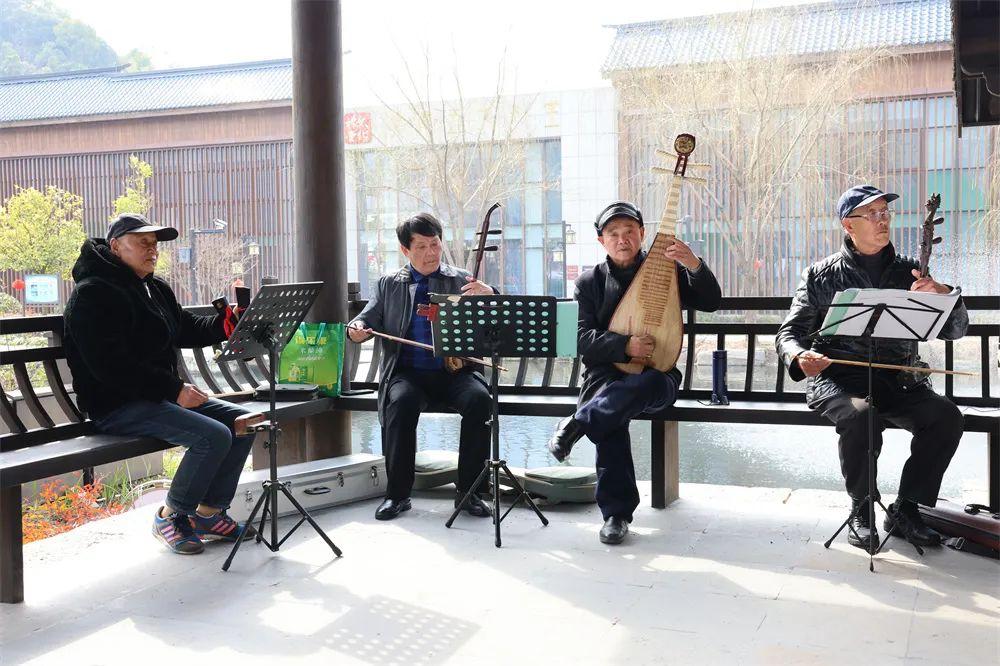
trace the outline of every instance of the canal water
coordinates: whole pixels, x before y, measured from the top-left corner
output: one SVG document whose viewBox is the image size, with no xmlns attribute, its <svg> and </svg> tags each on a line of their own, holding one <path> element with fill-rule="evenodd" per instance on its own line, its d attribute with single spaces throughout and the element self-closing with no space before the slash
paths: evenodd
<svg viewBox="0 0 1000 666">
<path fill-rule="evenodd" d="M 680 427 L 680 481 L 737 486 L 843 490 L 836 434 L 833 427 L 760 425 L 756 424 L 681 423 Z M 548 417 L 503 416 L 500 429 L 501 453 L 511 466 L 534 468 L 556 464 L 544 448 L 559 419 Z M 941 496 L 958 501 L 987 502 L 988 464 L 986 434 L 966 433 L 944 479 Z M 879 487 L 882 492 L 895 494 L 903 465 L 909 453 L 910 433 L 890 428 L 883 433 L 884 444 L 879 463 Z M 418 427 L 418 449 L 457 450 L 460 420 L 455 414 L 424 414 Z M 375 413 L 356 412 L 352 415 L 354 451 L 381 454 L 380 431 Z M 650 480 L 650 428 L 648 422 L 635 422 L 630 429 L 637 476 L 640 480 Z M 586 438 L 576 445 L 569 459 L 570 464 L 593 467 L 595 448 Z M 756 365 L 754 387 L 773 387 L 777 365 L 765 362 Z M 711 385 L 710 361 L 699 365 L 693 386 L 707 388 Z M 743 385 L 743 367 L 730 365 L 729 386 Z M 975 379 L 966 387 L 958 383 L 956 393 L 975 395 Z M 789 390 L 804 390 L 804 384 L 790 384 Z M 557 367 L 555 376 L 569 371 L 565 368 Z M 993 386 L 997 385 L 994 369 Z M 565 381 L 556 376 L 554 382 Z M 943 392 L 943 384 L 936 389 Z"/>
</svg>

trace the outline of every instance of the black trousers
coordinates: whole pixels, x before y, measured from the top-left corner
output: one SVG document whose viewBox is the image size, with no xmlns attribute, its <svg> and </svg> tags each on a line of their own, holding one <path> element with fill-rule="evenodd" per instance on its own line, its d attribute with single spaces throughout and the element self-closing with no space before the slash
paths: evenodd
<svg viewBox="0 0 1000 666">
<path fill-rule="evenodd" d="M 490 430 L 487 424 L 491 414 L 492 402 L 489 392 L 482 382 L 470 372 L 464 370 L 457 373 L 431 370 L 401 369 L 392 379 L 385 401 L 382 428 L 382 440 L 388 478 L 386 497 L 397 500 L 409 497 L 413 486 L 416 448 L 416 428 L 421 413 L 431 403 L 441 403 L 458 412 L 462 416 L 459 447 L 459 490 L 464 492 L 470 488 L 481 471 L 489 454 Z"/>
<path fill-rule="evenodd" d="M 595 397 L 578 407 L 575 417 L 581 424 L 585 433 L 595 443 L 597 480 L 596 499 L 605 520 L 613 516 L 631 522 L 640 500 L 631 450 L 629 427 L 631 420 L 643 413 L 652 413 L 672 405 L 676 400 L 680 376 L 679 372 L 664 373 L 654 369 L 647 369 L 638 374 L 624 374 L 607 384 Z"/>
<path fill-rule="evenodd" d="M 894 373 L 876 373 L 873 383 L 874 437 L 873 447 L 877 461 L 882 445 L 882 432 L 889 422 L 912 433 L 911 452 L 903 468 L 899 485 L 899 497 L 928 506 L 935 506 L 944 474 L 957 448 L 963 432 L 963 416 L 954 403 L 924 386 L 906 392 L 896 384 Z M 847 491 L 853 499 L 862 500 L 868 493 L 868 406 L 863 397 L 867 394 L 867 373 L 861 372 L 846 379 L 853 391 L 826 399 L 813 407 L 835 424 L 839 437 L 840 460 Z M 874 494 L 876 498 L 881 498 L 876 487 Z"/>
</svg>

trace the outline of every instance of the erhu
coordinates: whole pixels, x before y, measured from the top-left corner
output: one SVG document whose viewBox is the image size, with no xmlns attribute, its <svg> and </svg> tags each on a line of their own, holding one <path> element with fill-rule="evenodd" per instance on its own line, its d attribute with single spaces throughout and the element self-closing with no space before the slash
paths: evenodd
<svg viewBox="0 0 1000 666">
<path fill-rule="evenodd" d="M 493 212 L 501 207 L 501 203 L 494 203 L 488 210 L 477 232 L 479 238 L 475 251 L 475 262 L 472 276 L 474 280 L 478 280 L 480 275 L 485 252 L 497 251 L 499 247 L 494 245 L 490 246 L 486 245 L 488 236 L 501 234 L 501 229 L 490 229 L 490 223 Z M 462 368 L 468 363 L 478 364 L 486 367 L 494 367 L 489 360 L 474 357 L 454 356 L 447 356 L 443 359 L 445 369 L 451 372 L 456 372 Z M 366 331 L 378 337 L 403 344 L 420 348 L 433 352 L 433 346 L 407 339 L 371 330 Z M 436 318 L 438 310 L 437 304 L 417 304 L 417 315 L 428 317 L 432 321 Z M 497 366 L 495 370 L 506 371 L 505 367 Z"/>
<path fill-rule="evenodd" d="M 919 270 L 920 278 L 925 278 L 929 276 L 929 263 L 933 246 L 941 243 L 942 238 L 935 235 L 935 227 L 945 222 L 943 217 L 937 217 L 937 212 L 941 202 L 941 197 L 938 192 L 929 197 L 925 204 L 927 212 L 922 228 L 920 247 Z M 932 368 L 926 365 L 903 365 L 872 363 L 872 368 L 878 368 L 925 374 L 933 373 L 954 375 L 977 376 L 977 373 L 965 372 Z M 867 367 L 869 363 L 863 362 L 829 358 L 833 364 L 849 365 Z"/>
<path fill-rule="evenodd" d="M 502 229 L 490 229 L 492 213 L 501 207 L 500 203 L 496 202 L 488 209 L 476 234 L 478 238 L 477 245 L 474 254 L 475 259 L 473 269 L 471 273 L 473 280 L 479 280 L 482 269 L 485 252 L 494 252 L 499 249 L 497 245 L 486 245 L 489 236 L 502 234 Z M 450 372 L 456 372 L 465 366 L 467 361 L 492 367 L 490 363 L 482 359 L 452 356 L 444 356 L 444 367 Z M 417 306 L 417 314 L 428 317 L 432 322 L 436 317 L 440 306 L 433 304 L 422 304 Z"/>
<path fill-rule="evenodd" d="M 653 173 L 669 175 L 670 181 L 666 201 L 656 235 L 646 257 L 617 307 L 610 321 L 609 330 L 626 335 L 651 335 L 655 341 L 652 355 L 647 359 L 636 359 L 628 363 L 615 363 L 617 369 L 630 374 L 638 374 L 647 366 L 666 372 L 674 367 L 680 354 L 683 338 L 683 326 L 675 260 L 665 258 L 663 251 L 675 241 L 681 181 L 687 180 L 704 183 L 704 179 L 685 175 L 688 167 L 705 167 L 709 165 L 689 163 L 688 158 L 695 148 L 695 137 L 690 134 L 679 134 L 674 141 L 675 155 L 662 150 L 656 150 L 658 155 L 677 159 L 673 170 L 653 166 Z"/>
</svg>

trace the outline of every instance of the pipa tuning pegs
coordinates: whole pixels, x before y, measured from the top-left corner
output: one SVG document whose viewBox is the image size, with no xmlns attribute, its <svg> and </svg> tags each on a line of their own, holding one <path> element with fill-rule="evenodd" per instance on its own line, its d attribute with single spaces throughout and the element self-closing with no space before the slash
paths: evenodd
<svg viewBox="0 0 1000 666">
<path fill-rule="evenodd" d="M 934 219 L 933 222 L 936 225 L 941 224 L 944 222 L 944 218 L 942 217 L 941 217 Z"/>
<path fill-rule="evenodd" d="M 942 237 L 935 237 L 932 242 L 932 244 L 938 244 L 942 242 Z"/>
</svg>

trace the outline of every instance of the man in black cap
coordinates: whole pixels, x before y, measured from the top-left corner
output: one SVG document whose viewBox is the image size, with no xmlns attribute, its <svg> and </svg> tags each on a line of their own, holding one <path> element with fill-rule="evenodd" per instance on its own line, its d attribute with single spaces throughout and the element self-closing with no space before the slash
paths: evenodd
<svg viewBox="0 0 1000 666">
<path fill-rule="evenodd" d="M 616 308 L 646 257 L 641 248 L 645 233 L 641 211 L 631 203 L 620 201 L 608 205 L 594 221 L 598 240 L 607 252 L 607 261 L 585 272 L 576 280 L 574 298 L 579 304 L 578 351 L 585 368 L 576 414 L 561 421 L 556 432 L 548 442 L 548 450 L 560 462 L 566 459 L 575 443 L 585 434 L 595 443 L 597 475 L 596 498 L 605 522 L 599 535 L 602 544 L 619 544 L 624 540 L 639 500 L 628 428 L 632 417 L 665 409 L 676 400 L 682 374 L 675 368 L 666 373 L 648 367 L 639 374 L 624 374 L 613 365 L 651 356 L 654 346 L 653 336 L 629 336 L 609 331 L 608 327 Z M 683 242 L 676 240 L 664 252 L 665 257 L 676 262 L 680 298 L 684 307 L 712 312 L 719 307 L 721 288 L 707 265 Z"/>
<path fill-rule="evenodd" d="M 239 406 L 211 398 L 193 385 L 184 383 L 177 374 L 177 348 L 209 346 L 226 340 L 223 315 L 199 317 L 181 309 L 168 283 L 153 275 L 158 257 L 158 242 L 177 239 L 177 229 L 150 224 L 141 214 L 122 214 L 111 224 L 106 238 L 86 239 L 72 273 L 76 285 L 66 306 L 64 345 L 78 404 L 102 433 L 160 439 L 188 448 L 173 478 L 165 505 L 156 512 L 152 533 L 175 553 L 192 554 L 203 552 L 203 540 L 235 540 L 243 527 L 226 514 L 254 438 L 253 434 L 238 434 L 250 413 Z M 252 526 L 242 532 L 245 538 L 254 535 Z"/>
<path fill-rule="evenodd" d="M 863 499 L 868 495 L 868 406 L 864 399 L 868 392 L 867 369 L 831 364 L 830 358 L 868 361 L 868 343 L 853 337 L 808 337 L 822 325 L 835 293 L 850 288 L 900 289 L 945 294 L 953 290 L 929 277 L 919 278 L 918 262 L 897 255 L 888 234 L 893 213 L 887 205 L 899 197 L 870 185 L 852 187 L 839 198 L 838 215 L 846 234 L 841 251 L 806 268 L 789 312 L 776 337 L 776 348 L 794 381 L 808 377 L 807 403 L 834 423 L 839 437 L 841 468 L 855 513 L 848 530 L 849 544 L 868 550 L 877 549 L 880 539 Z M 931 389 L 928 375 L 877 369 L 873 371 L 874 412 L 876 421 L 874 451 L 879 455 L 884 419 L 913 433 L 910 456 L 903 468 L 897 501 L 889 507 L 885 528 L 919 545 L 939 545 L 941 536 L 923 523 L 916 504 L 935 506 L 942 479 L 962 435 L 962 415 L 954 404 Z M 879 340 L 874 347 L 874 362 L 912 366 L 918 359 L 916 341 Z M 960 298 L 937 337 L 952 340 L 963 337 L 968 325 L 968 314 Z"/>
</svg>

